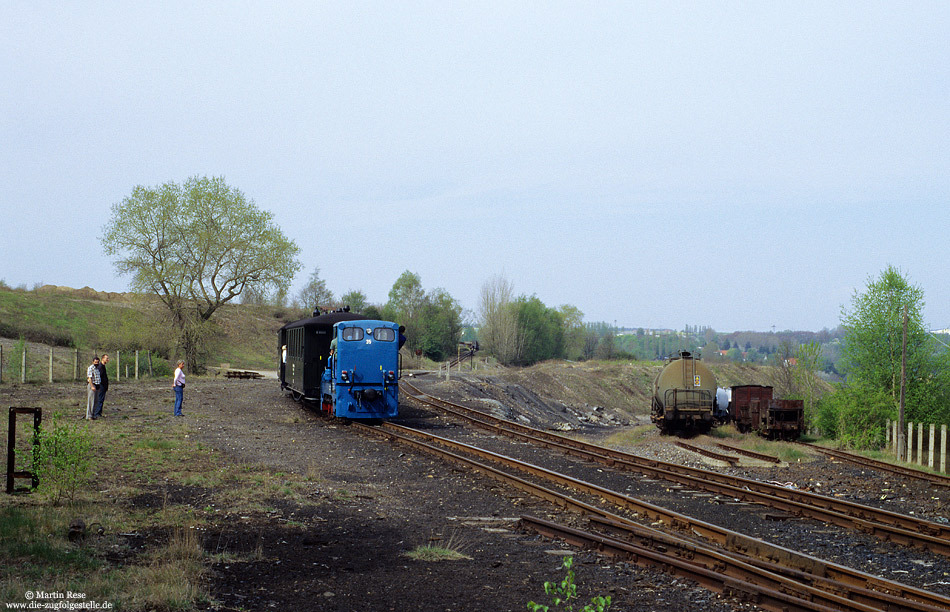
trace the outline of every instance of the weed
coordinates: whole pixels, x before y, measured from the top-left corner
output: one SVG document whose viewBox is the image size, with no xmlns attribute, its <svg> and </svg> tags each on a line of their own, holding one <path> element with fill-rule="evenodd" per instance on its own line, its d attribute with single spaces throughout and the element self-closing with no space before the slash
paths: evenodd
<svg viewBox="0 0 950 612">
<path fill-rule="evenodd" d="M 551 597 L 551 606 L 536 603 L 532 601 L 527 604 L 528 609 L 534 612 L 547 612 L 552 609 L 561 609 L 571 612 L 575 609 L 572 600 L 577 598 L 575 580 L 575 575 L 572 569 L 573 558 L 568 556 L 563 559 L 562 567 L 567 571 L 565 578 L 560 583 L 550 582 L 544 582 L 545 593 Z M 589 604 L 580 609 L 583 612 L 606 612 L 611 604 L 611 597 L 594 596 Z"/>
</svg>

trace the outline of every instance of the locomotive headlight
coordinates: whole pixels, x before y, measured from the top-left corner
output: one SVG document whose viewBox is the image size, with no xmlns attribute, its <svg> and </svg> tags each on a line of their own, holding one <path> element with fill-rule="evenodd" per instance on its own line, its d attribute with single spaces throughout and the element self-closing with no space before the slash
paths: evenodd
<svg viewBox="0 0 950 612">
<path fill-rule="evenodd" d="M 395 372 L 393 371 L 389 371 L 387 374 L 387 380 L 390 381 L 394 381 L 395 379 Z"/>
<path fill-rule="evenodd" d="M 341 377 L 342 381 L 347 382 L 348 382 L 349 378 L 348 372 L 344 369 L 341 373 Z"/>
</svg>

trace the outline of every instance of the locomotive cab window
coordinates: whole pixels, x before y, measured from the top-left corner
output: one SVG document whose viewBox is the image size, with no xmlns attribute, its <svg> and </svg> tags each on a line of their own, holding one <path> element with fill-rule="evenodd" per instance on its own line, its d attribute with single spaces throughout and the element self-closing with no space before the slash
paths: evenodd
<svg viewBox="0 0 950 612">
<path fill-rule="evenodd" d="M 375 340 L 380 341 L 391 342 L 395 340 L 395 333 L 393 329 L 389 328 L 376 328 L 373 332 L 373 336 Z"/>
<path fill-rule="evenodd" d="M 342 337 L 344 341 L 359 341 L 363 339 L 364 335 L 363 329 L 358 327 L 348 327 L 344 328 Z"/>
</svg>

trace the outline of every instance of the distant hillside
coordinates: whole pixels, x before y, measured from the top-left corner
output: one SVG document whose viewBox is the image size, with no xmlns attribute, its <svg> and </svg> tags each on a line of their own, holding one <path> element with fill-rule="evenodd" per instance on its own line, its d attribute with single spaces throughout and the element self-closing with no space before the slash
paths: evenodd
<svg viewBox="0 0 950 612">
<path fill-rule="evenodd" d="M 165 359 L 175 359 L 174 335 L 165 319 L 164 307 L 155 300 L 136 294 L 98 292 L 91 288 L 73 289 L 66 287 L 44 286 L 31 291 L 0 287 L 0 337 L 7 339 L 5 351 L 9 351 L 10 342 L 21 338 L 31 343 L 78 349 L 82 352 L 147 350 Z M 229 363 L 236 368 L 273 368 L 276 358 L 276 331 L 286 323 L 303 315 L 287 308 L 233 304 L 225 306 L 216 313 L 209 328 L 211 333 L 204 359 L 206 365 Z"/>
</svg>

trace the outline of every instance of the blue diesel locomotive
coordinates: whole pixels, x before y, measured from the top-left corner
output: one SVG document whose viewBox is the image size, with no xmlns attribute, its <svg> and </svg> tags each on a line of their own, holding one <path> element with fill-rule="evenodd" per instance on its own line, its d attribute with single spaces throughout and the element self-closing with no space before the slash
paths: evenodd
<svg viewBox="0 0 950 612">
<path fill-rule="evenodd" d="M 399 331 L 395 323 L 371 319 L 345 311 L 337 311 L 289 323 L 279 330 L 279 377 L 282 389 L 289 390 L 294 399 L 319 403 L 322 411 L 333 416 L 350 419 L 383 419 L 396 417 L 398 413 L 398 380 L 400 376 Z"/>
</svg>

